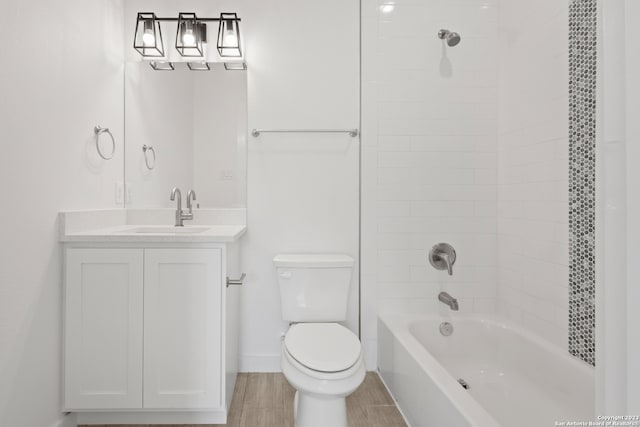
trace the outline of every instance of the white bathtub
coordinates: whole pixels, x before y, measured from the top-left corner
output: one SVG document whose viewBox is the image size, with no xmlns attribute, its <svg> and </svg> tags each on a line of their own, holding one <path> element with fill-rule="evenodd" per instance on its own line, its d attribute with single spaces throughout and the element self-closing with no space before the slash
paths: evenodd
<svg viewBox="0 0 640 427">
<path fill-rule="evenodd" d="M 561 349 L 508 322 L 495 318 L 456 314 L 446 318 L 434 315 L 404 315 L 389 314 L 380 316 L 378 327 L 378 359 L 380 374 L 412 427 L 537 427 L 554 426 L 556 421 L 586 421 L 594 419 L 594 371 L 592 367 L 574 358 Z M 443 336 L 438 328 L 445 319 L 453 325 L 454 331 L 451 336 Z M 470 387 L 466 390 L 456 381 L 463 378 Z"/>
</svg>

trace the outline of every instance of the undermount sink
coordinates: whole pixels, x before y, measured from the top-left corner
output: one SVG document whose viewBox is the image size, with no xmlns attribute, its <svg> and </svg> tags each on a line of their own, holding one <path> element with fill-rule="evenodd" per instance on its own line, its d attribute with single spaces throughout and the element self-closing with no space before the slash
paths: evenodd
<svg viewBox="0 0 640 427">
<path fill-rule="evenodd" d="M 186 226 L 182 227 L 170 226 L 141 226 L 125 230 L 125 232 L 130 233 L 160 234 L 191 234 L 200 233 L 210 229 L 210 227 Z"/>
</svg>

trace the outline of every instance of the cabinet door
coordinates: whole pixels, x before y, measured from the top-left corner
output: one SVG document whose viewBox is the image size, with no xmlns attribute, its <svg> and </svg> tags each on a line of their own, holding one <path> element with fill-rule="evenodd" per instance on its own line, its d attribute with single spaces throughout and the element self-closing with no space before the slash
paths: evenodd
<svg viewBox="0 0 640 427">
<path fill-rule="evenodd" d="M 222 278 L 222 249 L 146 249 L 145 253 L 144 326 L 144 408 L 220 408 L 221 404 L 221 364 Z"/>
<path fill-rule="evenodd" d="M 65 308 L 65 408 L 71 409 L 142 408 L 143 258 L 143 251 L 139 249 L 66 249 Z"/>
</svg>

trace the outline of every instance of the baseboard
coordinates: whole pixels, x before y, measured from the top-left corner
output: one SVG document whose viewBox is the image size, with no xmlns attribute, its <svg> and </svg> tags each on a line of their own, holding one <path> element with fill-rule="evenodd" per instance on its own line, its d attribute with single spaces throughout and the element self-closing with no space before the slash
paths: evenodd
<svg viewBox="0 0 640 427">
<path fill-rule="evenodd" d="M 187 424 L 191 425 L 196 424 L 225 424 L 227 413 L 223 410 L 205 412 L 205 411 L 180 412 L 174 411 L 150 412 L 145 411 L 131 412 L 81 412 L 77 413 L 77 420 L 79 424 L 90 424 L 107 425 L 112 424 L 121 425 L 144 424 Z"/>
<path fill-rule="evenodd" d="M 280 357 L 280 353 L 275 355 L 240 355 L 239 366 L 239 372 L 281 372 Z"/>
<path fill-rule="evenodd" d="M 77 414 L 71 413 L 65 415 L 60 419 L 53 424 L 52 423 L 52 427 L 77 427 L 77 419 L 76 415 Z"/>
</svg>

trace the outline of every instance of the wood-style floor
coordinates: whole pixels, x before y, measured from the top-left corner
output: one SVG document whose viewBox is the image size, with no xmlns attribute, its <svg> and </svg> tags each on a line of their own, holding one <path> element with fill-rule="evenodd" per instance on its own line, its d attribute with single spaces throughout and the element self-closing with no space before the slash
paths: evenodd
<svg viewBox="0 0 640 427">
<path fill-rule="evenodd" d="M 228 419 L 228 423 L 224 425 L 204 425 L 200 427 L 293 427 L 293 403 L 295 390 L 291 387 L 281 373 L 242 373 L 238 376 Z M 362 385 L 351 395 L 347 399 L 347 410 L 349 427 L 407 427 L 390 396 L 376 373 L 369 372 Z M 157 427 L 154 425 L 120 426 L 121 427 Z M 181 425 L 176 427 L 197 427 L 190 425 Z"/>
</svg>

